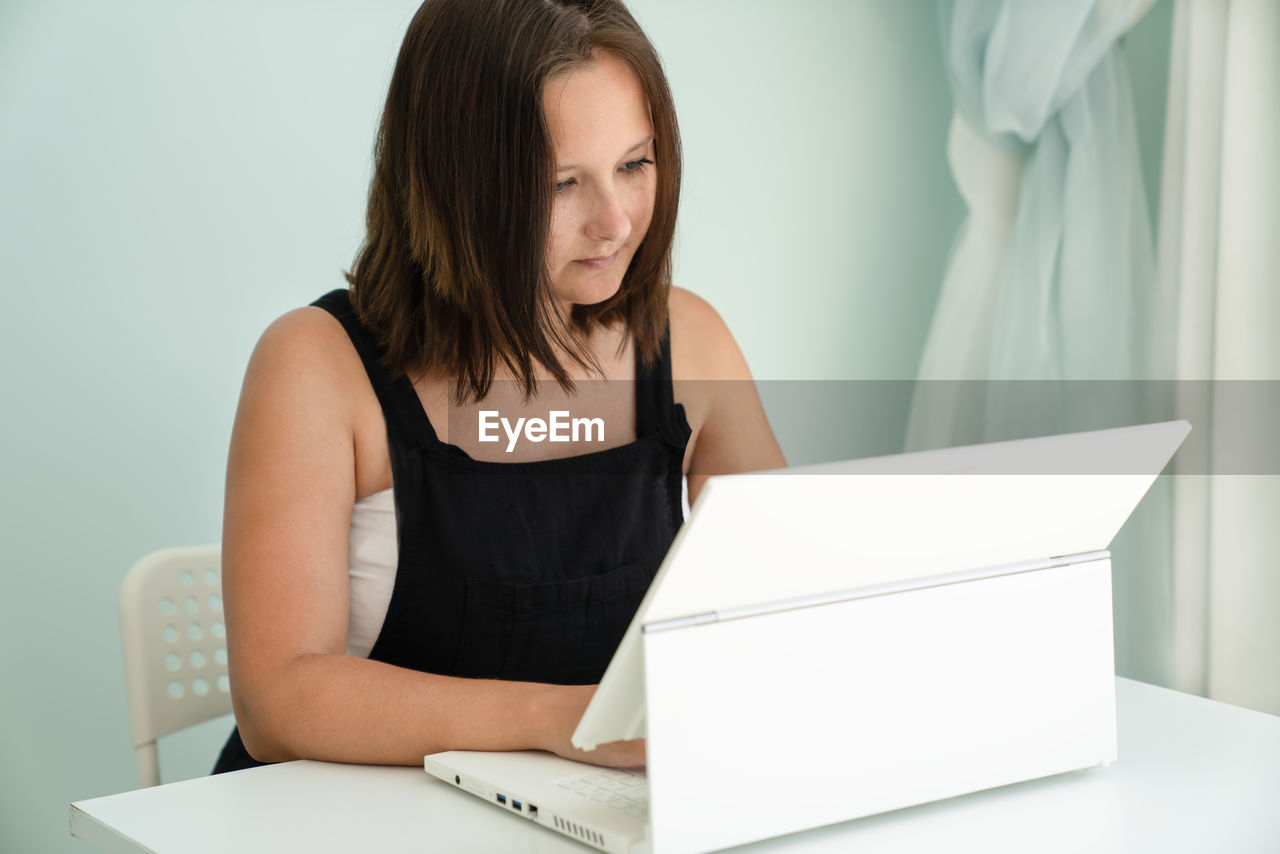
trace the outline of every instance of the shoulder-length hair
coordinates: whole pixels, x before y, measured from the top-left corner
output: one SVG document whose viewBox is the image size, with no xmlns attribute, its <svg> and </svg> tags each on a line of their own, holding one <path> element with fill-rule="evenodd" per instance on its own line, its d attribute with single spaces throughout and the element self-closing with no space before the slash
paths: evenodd
<svg viewBox="0 0 1280 854">
<path fill-rule="evenodd" d="M 573 386 L 556 348 L 585 369 L 598 367 L 584 343 L 593 326 L 622 320 L 646 363 L 655 358 L 665 333 L 672 264 L 671 255 L 681 178 L 681 149 L 673 99 L 658 54 L 620 0 L 426 0 L 411 21 L 393 73 L 377 139 L 364 242 L 347 277 L 356 314 L 384 348 L 387 368 L 405 374 L 442 370 L 457 380 L 456 400 L 485 397 L 499 365 L 505 365 L 532 395 L 536 362 L 566 389 Z M 600 50 L 624 60 L 638 77 L 647 98 L 655 133 L 656 203 L 648 230 L 614 296 L 597 305 L 575 306 L 566 323 L 555 307 L 546 257 L 555 179 L 555 155 L 543 108 L 542 91 L 548 78 L 592 61 Z"/>
</svg>

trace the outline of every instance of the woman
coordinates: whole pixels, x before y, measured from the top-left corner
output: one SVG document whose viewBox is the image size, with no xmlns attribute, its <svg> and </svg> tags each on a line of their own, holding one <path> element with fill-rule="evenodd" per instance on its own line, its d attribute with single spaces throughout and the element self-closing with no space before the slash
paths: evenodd
<svg viewBox="0 0 1280 854">
<path fill-rule="evenodd" d="M 678 131 L 669 90 L 654 49 L 617 0 L 427 0 L 410 25 L 396 65 L 378 138 L 365 243 L 343 290 L 281 317 L 263 334 L 247 370 L 229 455 L 222 573 L 237 728 L 218 762 L 218 771 L 295 758 L 416 766 L 425 754 L 445 749 L 541 749 L 603 766 L 643 764 L 643 740 L 576 751 L 569 738 L 681 520 L 681 476 L 693 502 L 707 475 L 784 465 L 744 361 L 723 322 L 703 300 L 668 284 L 681 169 Z M 554 431 L 558 413 L 587 429 Z"/>
</svg>

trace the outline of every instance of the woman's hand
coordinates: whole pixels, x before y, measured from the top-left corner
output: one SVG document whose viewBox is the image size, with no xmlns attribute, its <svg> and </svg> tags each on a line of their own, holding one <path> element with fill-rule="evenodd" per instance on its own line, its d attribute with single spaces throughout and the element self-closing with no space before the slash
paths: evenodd
<svg viewBox="0 0 1280 854">
<path fill-rule="evenodd" d="M 593 751 L 583 751 L 575 748 L 566 741 L 562 747 L 552 751 L 561 757 L 600 766 L 620 768 L 632 768 L 644 766 L 646 761 L 646 743 L 644 738 L 624 741 L 618 741 L 600 745 Z"/>
<path fill-rule="evenodd" d="M 552 686 L 550 717 L 544 731 L 543 749 L 567 759 L 606 767 L 631 768 L 643 766 L 646 761 L 646 739 L 619 741 L 598 745 L 595 750 L 585 751 L 575 748 L 571 742 L 572 735 L 598 686 Z"/>
</svg>

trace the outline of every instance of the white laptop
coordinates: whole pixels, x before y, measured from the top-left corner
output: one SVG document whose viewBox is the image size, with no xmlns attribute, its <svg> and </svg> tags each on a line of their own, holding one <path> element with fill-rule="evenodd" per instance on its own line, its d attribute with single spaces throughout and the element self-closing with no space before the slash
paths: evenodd
<svg viewBox="0 0 1280 854">
<path fill-rule="evenodd" d="M 1109 543 L 1191 429 L 1181 421 L 711 478 L 669 551 L 573 737 L 579 748 L 630 738 L 647 737 L 646 769 L 606 770 L 538 752 L 446 752 L 424 757 L 427 772 L 512 814 L 609 852 L 694 852 L 715 850 L 1010 783 L 1108 764 L 1117 758 Z"/>
</svg>

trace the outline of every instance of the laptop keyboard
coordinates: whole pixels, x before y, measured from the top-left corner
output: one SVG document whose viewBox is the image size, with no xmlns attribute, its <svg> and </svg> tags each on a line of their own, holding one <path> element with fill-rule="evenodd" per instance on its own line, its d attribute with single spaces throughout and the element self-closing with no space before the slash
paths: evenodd
<svg viewBox="0 0 1280 854">
<path fill-rule="evenodd" d="M 632 816 L 643 817 L 647 814 L 649 799 L 648 781 L 644 771 L 621 769 L 602 769 L 584 775 L 559 781 L 559 786 L 595 802 L 627 813 Z"/>
</svg>

